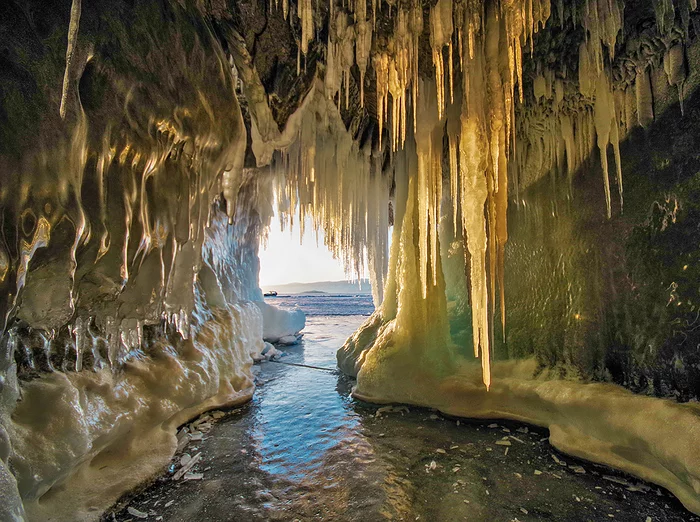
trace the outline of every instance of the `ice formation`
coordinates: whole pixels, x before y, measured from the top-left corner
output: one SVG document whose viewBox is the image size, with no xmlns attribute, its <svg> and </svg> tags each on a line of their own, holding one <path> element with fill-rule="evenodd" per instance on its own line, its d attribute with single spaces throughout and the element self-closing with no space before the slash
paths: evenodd
<svg viewBox="0 0 700 522">
<path fill-rule="evenodd" d="M 203 410 L 249 401 L 254 388 L 249 366 L 263 349 L 263 316 L 255 301 L 263 300 L 257 281 L 259 238 L 270 201 L 257 190 L 258 181 L 243 170 L 247 134 L 238 100 L 234 72 L 220 44 L 205 27 L 193 26 L 180 7 L 169 6 L 172 23 L 158 36 L 174 43 L 162 52 L 149 54 L 149 64 L 133 62 L 123 69 L 106 59 L 91 27 L 95 12 L 75 1 L 71 13 L 64 61 L 55 67 L 57 92 L 46 100 L 41 92 L 29 89 L 21 105 L 11 105 L 16 98 L 3 97 L 3 109 L 9 109 L 17 130 L 0 148 L 0 354 L 0 446 L 3 520 L 94 519 L 108 504 L 164 466 L 174 450 L 176 427 Z M 123 52 L 139 54 L 138 46 L 154 40 L 148 20 L 154 13 L 143 5 L 139 14 L 146 19 L 120 42 Z M 151 90 L 141 88 L 137 78 L 145 66 L 168 88 Z M 31 141 L 25 141 L 24 117 L 37 107 L 52 107 L 33 120 Z M 35 55 L 28 67 L 41 76 L 42 57 Z M 180 35 L 190 38 L 186 52 Z M 122 36 L 129 31 L 118 22 Z"/>
<path fill-rule="evenodd" d="M 305 316 L 303 311 L 299 309 L 287 311 L 261 301 L 256 302 L 262 314 L 263 327 L 262 338 L 269 343 L 277 343 L 281 340 L 291 338 L 297 340 L 301 331 L 305 326 Z M 293 344 L 286 341 L 284 344 Z"/>
<path fill-rule="evenodd" d="M 377 311 L 338 354 L 341 369 L 358 377 L 357 396 L 435 406 L 458 414 L 508 416 L 557 427 L 567 415 L 533 415 L 527 398 L 544 411 L 554 403 L 560 411 L 578 404 L 557 402 L 571 390 L 516 377 L 492 362 L 507 333 L 506 247 L 513 202 L 525 206 L 525 194 L 552 172 L 566 172 L 569 185 L 591 156 L 599 155 L 603 183 L 596 182 L 605 202 L 600 214 L 612 221 L 623 212 L 622 141 L 638 126 L 649 130 L 659 115 L 659 71 L 682 105 L 696 82 L 690 62 L 692 0 L 653 0 L 653 23 L 641 24 L 628 35 L 624 0 L 592 0 L 571 4 L 541 0 L 439 0 L 429 5 L 417 1 L 269 2 L 263 14 L 247 4 L 230 12 L 221 2 L 143 2 L 97 8 L 74 0 L 64 26 L 52 28 L 62 39 L 60 52 L 24 43 L 20 28 L 42 30 L 19 16 L 2 23 L 12 48 L 0 116 L 13 127 L 0 138 L 0 473 L 7 517 L 40 519 L 52 509 L 74 510 L 88 520 L 95 501 L 107 502 L 148 475 L 170 455 L 174 426 L 207 407 L 247 400 L 252 392 L 249 365 L 267 340 L 283 340 L 303 328 L 303 316 L 265 306 L 257 282 L 257 248 L 276 206 L 283 224 L 310 222 L 352 276 L 370 275 Z M 618 421 L 613 428 L 576 426 L 583 433 L 553 434 L 561 447 L 635 472 L 672 488 L 691 509 L 700 511 L 695 463 L 682 467 L 683 449 L 674 444 L 666 455 L 650 450 L 661 465 L 645 467 L 605 450 L 587 452 L 568 442 L 600 437 L 616 444 L 631 427 Z M 152 440 L 164 448 L 126 481 L 111 470 L 100 475 L 97 464 L 141 456 Z M 688 409 L 663 405 L 656 418 L 693 426 Z M 614 395 L 609 404 L 642 409 L 640 399 Z M 467 403 L 473 396 L 487 406 L 456 407 L 444 397 Z M 636 450 L 657 435 L 635 432 Z M 76 502 L 61 504 L 74 490 L 85 490 Z M 249 30 L 245 23 L 258 16 L 266 22 Z M 563 260 L 551 273 L 565 272 Z"/>
</svg>

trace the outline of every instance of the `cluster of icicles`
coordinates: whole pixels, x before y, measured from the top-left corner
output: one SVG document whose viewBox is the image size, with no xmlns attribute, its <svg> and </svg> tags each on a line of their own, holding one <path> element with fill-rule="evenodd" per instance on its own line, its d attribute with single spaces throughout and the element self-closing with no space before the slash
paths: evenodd
<svg viewBox="0 0 700 522">
<path fill-rule="evenodd" d="M 430 39 L 436 74 L 434 88 L 418 78 L 419 40 L 424 31 L 422 5 L 397 6 L 393 35 L 372 50 L 372 30 L 376 20 L 368 20 L 365 0 L 360 0 L 354 4 L 354 23 L 346 10 L 332 12 L 324 88 L 327 100 L 338 98 L 348 104 L 350 69 L 356 62 L 362 79 L 370 61 L 376 73 L 380 152 L 383 127 L 388 120 L 392 155 L 402 153 L 407 136 L 414 135 L 417 159 L 416 188 L 419 265 L 420 282 L 424 299 L 430 287 L 438 284 L 439 256 L 438 224 L 440 220 L 443 182 L 443 138 L 446 124 L 448 130 L 451 209 L 455 225 L 460 225 L 469 254 L 475 356 L 481 357 L 485 386 L 490 386 L 490 326 L 498 287 L 503 316 L 503 257 L 507 234 L 507 160 L 512 143 L 516 78 L 522 77 L 522 44 L 532 41 L 533 34 L 549 17 L 548 2 L 502 3 L 499 9 L 476 2 L 463 3 L 441 0 L 429 11 Z M 373 155 L 369 146 L 363 151 L 353 149 L 352 140 L 339 139 L 343 133 L 328 130 L 316 136 L 317 121 L 328 121 L 329 113 L 320 118 L 315 115 L 299 129 L 298 150 L 287 150 L 287 175 L 283 201 L 292 209 L 298 206 L 302 225 L 307 214 L 325 231 L 328 246 L 356 267 L 361 265 L 365 246 L 386 245 L 386 230 L 377 232 L 383 222 L 371 213 L 386 214 L 390 185 L 381 174 L 383 154 Z M 457 45 L 462 82 L 458 86 L 453 65 L 453 47 Z M 406 127 L 409 104 L 414 106 L 412 129 Z M 305 12 L 300 14 L 301 20 L 314 19 Z M 302 53 L 306 45 L 306 36 L 302 35 Z M 360 92 L 360 103 L 364 103 L 364 92 Z M 429 100 L 424 92 L 434 93 Z"/>
<path fill-rule="evenodd" d="M 535 165 L 538 177 L 565 160 L 571 174 L 591 152 L 595 142 L 600 148 L 608 217 L 612 216 L 607 150 L 612 143 L 621 207 L 623 194 L 619 144 L 622 131 L 631 127 L 629 93 L 635 93 L 637 121 L 644 126 L 652 119 L 650 77 L 643 66 L 637 72 L 635 85 L 615 90 L 610 66 L 623 25 L 624 0 L 588 0 L 580 6 L 557 5 L 560 25 L 569 17 L 585 29 L 585 41 L 580 45 L 577 83 L 539 65 L 534 84 L 534 116 L 516 124 L 516 96 L 523 105 L 523 52 L 533 52 L 535 34 L 550 19 L 550 0 L 506 0 L 499 3 L 476 0 L 438 0 L 425 19 L 423 4 L 416 0 L 387 4 L 394 33 L 380 36 L 376 30 L 382 0 L 373 0 L 369 18 L 367 0 L 350 0 L 340 8 L 331 0 L 324 88 L 326 99 L 349 105 L 351 68 L 357 64 L 360 80 L 360 105 L 365 104 L 364 80 L 370 64 L 376 75 L 376 108 L 379 126 L 379 151 L 384 127 L 388 127 L 392 156 L 403 151 L 409 130 L 413 131 L 418 159 L 417 190 L 420 277 L 424 298 L 429 285 L 436 285 L 439 260 L 438 232 L 443 188 L 443 138 L 446 129 L 449 146 L 449 187 L 455 231 L 461 229 L 467 247 L 475 356 L 481 357 L 484 385 L 490 386 L 490 348 L 497 297 L 505 336 L 505 316 L 503 278 L 504 247 L 507 239 L 508 168 L 516 181 Z M 369 209 L 381 216 L 389 200 L 388 185 L 381 183 L 381 160 L 368 150 L 351 152 L 350 144 L 323 145 L 322 141 L 339 137 L 334 131 L 323 138 L 308 135 L 317 127 L 312 121 L 300 128 L 299 150 L 291 151 L 284 201 L 287 212 L 298 204 L 301 224 L 307 214 L 326 232 L 326 244 L 352 268 L 360 267 L 365 245 L 386 244 Z M 435 88 L 422 88 L 418 69 L 420 40 L 427 26 L 435 73 Z M 299 53 L 306 55 L 315 33 L 313 3 L 300 0 L 297 7 L 302 31 Z M 680 95 L 685 77 L 682 46 L 671 47 L 664 62 L 670 83 L 678 86 Z M 659 33 L 670 33 L 674 23 L 673 0 L 654 0 Z M 571 89 L 590 102 L 583 110 L 568 110 L 566 97 Z M 694 0 L 681 0 L 684 14 L 696 7 Z M 413 107 L 412 129 L 407 130 L 407 115 Z M 435 101 L 422 99 L 428 91 Z"/>
<path fill-rule="evenodd" d="M 372 151 L 371 142 L 361 148 L 346 129 L 335 105 L 324 96 L 320 87 L 312 90 L 306 102 L 299 126 L 298 137 L 286 150 L 277 166 L 277 178 L 275 198 L 278 204 L 278 211 L 283 229 L 294 225 L 294 211 L 298 209 L 298 222 L 302 238 L 308 218 L 318 238 L 318 231 L 323 230 L 325 244 L 335 257 L 343 261 L 349 276 L 365 274 L 365 257 L 370 263 L 369 271 L 376 305 L 381 302 L 387 262 L 389 220 L 387 209 L 391 186 L 391 177 L 382 172 L 382 155 Z"/>
<path fill-rule="evenodd" d="M 697 7 L 693 2 L 679 2 L 681 26 L 673 26 L 674 3 L 666 0 L 654 3 L 658 25 L 638 35 L 622 49 L 622 56 L 615 56 L 615 47 L 622 34 L 624 4 L 620 2 L 588 2 L 578 16 L 575 10 L 566 14 L 576 22 L 577 18 L 586 30 L 587 39 L 579 45 L 577 69 L 567 71 L 567 63 L 556 64 L 556 71 L 539 61 L 535 66 L 536 74 L 533 83 L 534 104 L 519 107 L 522 117 L 518 118 L 516 133 L 519 137 L 511 166 L 516 194 L 519 186 L 526 186 L 539 179 L 542 173 L 556 169 L 567 172 L 569 180 L 597 145 L 599 150 L 608 219 L 613 213 L 609 176 L 608 149 L 612 144 L 620 212 L 623 208 L 623 188 L 620 149 L 620 141 L 637 125 L 647 128 L 654 119 L 653 97 L 650 71 L 661 59 L 668 84 L 677 90 L 681 111 L 683 111 L 684 85 L 687 74 L 684 41 L 688 33 L 689 12 Z M 559 24 L 564 27 L 564 14 L 560 14 Z"/>
</svg>

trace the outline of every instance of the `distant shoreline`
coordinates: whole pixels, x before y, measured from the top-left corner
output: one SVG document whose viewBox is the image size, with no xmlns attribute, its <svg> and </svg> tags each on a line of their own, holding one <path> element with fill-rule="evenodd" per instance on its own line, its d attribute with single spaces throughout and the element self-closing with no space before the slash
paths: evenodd
<svg viewBox="0 0 700 522">
<path fill-rule="evenodd" d="M 357 296 L 368 297 L 372 297 L 372 292 L 289 292 L 279 293 L 278 291 L 277 295 L 264 295 L 264 299 L 273 299 L 276 297 L 353 297 Z"/>
<path fill-rule="evenodd" d="M 279 294 L 294 295 L 309 294 L 313 295 L 330 294 L 342 295 L 371 294 L 371 286 L 367 279 L 353 283 L 346 281 L 327 281 L 308 283 L 289 283 L 277 285 L 266 285 L 262 287 L 264 293 L 275 291 Z"/>
</svg>

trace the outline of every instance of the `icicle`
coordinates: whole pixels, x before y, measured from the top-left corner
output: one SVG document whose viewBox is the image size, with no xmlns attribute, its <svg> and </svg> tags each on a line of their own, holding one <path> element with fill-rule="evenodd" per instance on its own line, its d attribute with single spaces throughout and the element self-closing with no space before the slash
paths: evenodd
<svg viewBox="0 0 700 522">
<path fill-rule="evenodd" d="M 454 104 L 453 81 L 453 52 L 452 41 L 450 40 L 448 47 L 448 60 L 449 82 L 450 104 Z"/>
<path fill-rule="evenodd" d="M 592 99 L 595 88 L 595 78 L 597 78 L 597 72 L 592 67 L 588 45 L 584 42 L 582 42 L 579 47 L 579 70 L 578 68 L 579 90 L 582 96 Z"/>
<path fill-rule="evenodd" d="M 684 48 L 683 44 L 677 44 L 668 49 L 664 57 L 664 69 L 668 79 L 669 85 L 676 86 L 678 90 L 678 95 L 682 115 L 683 113 L 683 104 L 684 100 L 683 91 L 684 84 L 686 77 L 686 69 L 684 52 Z"/>
<path fill-rule="evenodd" d="M 458 215 L 459 189 L 458 155 L 459 137 L 459 127 L 460 123 L 458 115 L 456 114 L 448 119 L 449 160 L 450 176 L 450 197 L 452 204 L 453 228 L 457 231 Z"/>
<path fill-rule="evenodd" d="M 411 34 L 413 38 L 411 49 L 412 60 L 411 69 L 412 98 L 414 127 L 414 133 L 417 133 L 417 116 L 418 94 L 418 80 L 419 40 L 423 30 L 423 11 L 420 3 L 416 3 L 411 9 L 409 26 Z"/>
<path fill-rule="evenodd" d="M 369 61 L 372 44 L 372 35 L 373 33 L 368 21 L 361 18 L 357 25 L 357 36 L 355 54 L 356 61 L 360 74 L 360 106 L 364 108 L 364 79 Z M 365 0 L 360 0 L 361 4 Z"/>
<path fill-rule="evenodd" d="M 603 175 L 604 187 L 606 202 L 607 218 L 611 219 L 611 199 L 608 172 L 607 149 L 610 139 L 611 121 L 614 108 L 610 106 L 611 100 L 606 74 L 601 74 L 597 81 L 594 111 L 595 127 L 597 135 L 597 142 L 600 153 L 601 164 Z"/>
<path fill-rule="evenodd" d="M 77 45 L 78 36 L 81 13 L 81 0 L 73 0 L 72 2 L 68 34 L 68 38 L 66 54 L 66 63 L 63 82 L 62 93 L 59 112 L 62 119 L 65 119 L 69 94 L 73 87 L 71 84 L 74 81 L 72 77 L 73 73 L 75 53 Z"/>
<path fill-rule="evenodd" d="M 327 46 L 327 51 L 326 70 L 324 84 L 325 96 L 330 100 L 334 99 L 336 94 L 340 89 L 340 85 L 342 73 L 338 65 L 339 58 L 337 56 L 336 44 L 333 43 L 331 37 L 330 30 Z"/>
<path fill-rule="evenodd" d="M 389 87 L 389 59 L 386 53 L 375 54 L 372 58 L 372 64 L 376 74 L 376 85 L 378 132 L 379 148 L 381 149 L 383 131 L 383 127 L 386 117 L 385 108 L 387 104 L 388 91 Z"/>
<path fill-rule="evenodd" d="M 486 254 L 487 244 L 484 208 L 488 193 L 484 167 L 485 161 L 481 154 L 483 147 L 483 131 L 475 117 L 466 117 L 463 113 L 460 143 L 460 156 L 459 160 L 462 196 L 461 197 L 461 209 L 462 221 L 470 257 L 471 306 L 472 312 L 474 354 L 482 359 L 483 380 L 486 387 L 490 387 L 490 357 L 487 280 L 486 275 Z"/>
<path fill-rule="evenodd" d="M 298 8 L 297 12 L 301 25 L 301 52 L 306 56 L 308 49 L 309 42 L 313 40 L 314 36 L 313 10 L 311 0 L 298 0 Z M 285 3 L 289 1 L 285 0 Z"/>
<path fill-rule="evenodd" d="M 450 45 L 453 31 L 452 14 L 452 0 L 438 0 L 437 4 L 430 11 L 430 44 L 431 44 L 437 91 L 438 117 L 442 119 L 445 107 L 445 72 L 443 54 L 443 47 Z"/>
<path fill-rule="evenodd" d="M 639 125 L 646 128 L 652 123 L 654 118 L 653 107 L 653 98 L 649 74 L 645 68 L 638 68 L 635 84 L 636 90 L 636 100 L 637 116 Z"/>
<path fill-rule="evenodd" d="M 428 295 L 428 285 L 437 285 L 437 263 L 438 241 L 437 234 L 440 203 L 442 199 L 442 144 L 443 130 L 436 106 L 432 103 L 430 93 L 422 93 L 418 104 L 419 118 L 418 131 L 415 138 L 418 161 L 417 189 L 418 193 L 418 213 L 421 218 L 418 224 L 419 239 L 418 243 L 420 259 L 419 273 L 423 297 Z M 421 82 L 421 90 L 428 90 L 433 89 L 431 85 Z M 429 278 L 428 269 L 430 265 L 431 273 Z"/>
</svg>

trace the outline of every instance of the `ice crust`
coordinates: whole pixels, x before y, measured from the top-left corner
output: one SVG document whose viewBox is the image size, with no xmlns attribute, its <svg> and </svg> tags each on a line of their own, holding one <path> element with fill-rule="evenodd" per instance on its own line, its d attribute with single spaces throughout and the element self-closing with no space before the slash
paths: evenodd
<svg viewBox="0 0 700 522">
<path fill-rule="evenodd" d="M 278 343 L 284 339 L 283 344 L 293 344 L 292 340 L 297 340 L 300 332 L 304 329 L 306 320 L 304 312 L 298 308 L 291 310 L 285 310 L 264 302 L 258 301 L 256 303 L 262 314 L 263 328 L 263 339 L 270 343 Z"/>
<path fill-rule="evenodd" d="M 57 373 L 23 385 L 23 398 L 6 424 L 12 439 L 12 465 L 29 520 L 90 520 L 118 499 L 122 493 L 149 479 L 154 473 L 168 464 L 177 444 L 175 434 L 179 425 L 209 409 L 235 406 L 249 400 L 254 390 L 251 369 L 250 346 L 259 344 L 262 351 L 260 312 L 253 303 L 212 310 L 212 316 L 191 339 L 183 341 L 175 348 L 164 342 L 150 349 L 150 358 L 129 361 L 117 375 L 107 368 L 97 372 Z"/>
<path fill-rule="evenodd" d="M 549 428 L 551 445 L 564 452 L 596 463 L 608 465 L 664 487 L 676 495 L 689 511 L 700 514 L 700 456 L 696 450 L 700 429 L 700 409 L 696 403 L 678 404 L 671 400 L 640 396 L 614 385 L 565 381 L 545 374 L 533 379 L 536 366 L 534 359 L 494 363 L 491 387 L 487 392 L 481 382 L 479 365 L 472 363 L 461 364 L 452 375 L 445 377 L 429 374 L 398 360 L 382 360 L 380 368 L 372 367 L 374 355 L 366 354 L 366 360 L 360 367 L 357 384 L 353 391 L 354 398 L 373 403 L 399 403 L 434 408 L 446 414 L 460 417 L 494 419 L 510 419 Z M 388 375 L 401 371 L 402 378 L 386 386 Z"/>
</svg>

